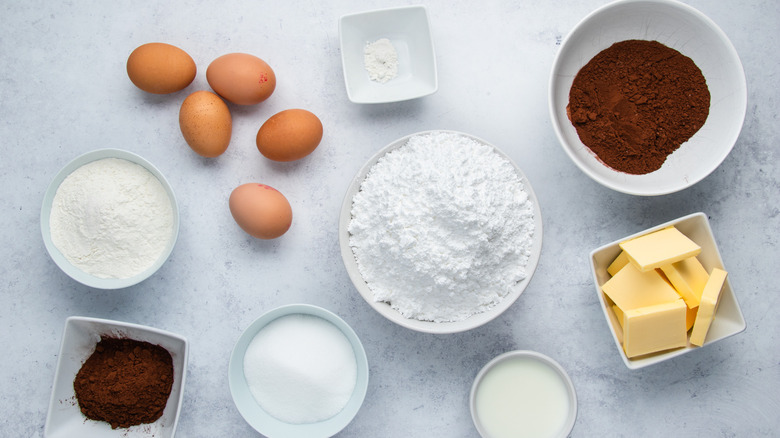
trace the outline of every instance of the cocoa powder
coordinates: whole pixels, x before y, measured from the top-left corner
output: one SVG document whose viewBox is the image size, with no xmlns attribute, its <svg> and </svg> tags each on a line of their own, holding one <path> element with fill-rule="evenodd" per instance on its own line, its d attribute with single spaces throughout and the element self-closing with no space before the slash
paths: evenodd
<svg viewBox="0 0 780 438">
<path fill-rule="evenodd" d="M 703 74 L 692 60 L 679 52 L 656 41 L 628 40 L 616 43 L 595 56 L 577 73 L 570 91 L 567 112 L 582 142 L 606 165 L 616 170 L 630 174 L 645 174 L 658 170 L 669 156 L 700 129 L 709 114 L 710 94 Z"/>
<path fill-rule="evenodd" d="M 146 342 L 129 339 L 103 337 L 97 344 L 94 352 L 84 363 L 77 374 L 74 383 L 75 394 L 81 411 L 88 418 L 109 423 L 113 429 L 154 422 L 162 416 L 170 394 L 174 378 L 172 358 L 169 352 L 163 347 Z"/>
</svg>

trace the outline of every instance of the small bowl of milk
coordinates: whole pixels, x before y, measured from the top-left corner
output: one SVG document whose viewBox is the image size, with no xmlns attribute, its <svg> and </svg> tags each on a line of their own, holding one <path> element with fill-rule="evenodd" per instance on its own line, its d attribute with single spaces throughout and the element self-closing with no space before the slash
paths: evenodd
<svg viewBox="0 0 780 438">
<path fill-rule="evenodd" d="M 516 350 L 499 355 L 486 364 L 477 375 L 472 386 L 470 396 L 470 408 L 473 421 L 482 438 L 502 438 L 506 437 L 519 438 L 566 438 L 574 426 L 577 413 L 577 403 L 576 394 L 572 381 L 564 369 L 554 360 L 540 353 L 524 350 Z"/>
</svg>

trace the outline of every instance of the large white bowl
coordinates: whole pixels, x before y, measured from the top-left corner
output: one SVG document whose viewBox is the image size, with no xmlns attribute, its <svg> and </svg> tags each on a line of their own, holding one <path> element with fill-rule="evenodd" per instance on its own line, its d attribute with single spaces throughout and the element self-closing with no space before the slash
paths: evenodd
<svg viewBox="0 0 780 438">
<path fill-rule="evenodd" d="M 260 316 L 241 335 L 235 345 L 230 358 L 228 376 L 230 389 L 233 400 L 241 415 L 256 431 L 271 438 L 281 437 L 292 438 L 323 438 L 335 435 L 350 423 L 361 407 L 367 391 L 369 371 L 366 353 L 356 333 L 347 323 L 335 314 L 323 308 L 306 304 L 292 304 L 273 309 Z M 291 424 L 277 419 L 262 409 L 252 395 L 244 373 L 244 359 L 248 346 L 261 329 L 278 318 L 295 314 L 311 315 L 322 318 L 336 326 L 349 341 L 355 354 L 357 366 L 357 381 L 352 395 L 344 408 L 337 414 L 329 419 L 314 423 L 300 424 Z"/>
<path fill-rule="evenodd" d="M 564 150 L 582 171 L 597 182 L 614 190 L 629 194 L 649 196 L 666 194 L 682 190 L 700 181 L 717 168 L 731 151 L 740 133 L 746 113 L 747 95 L 745 75 L 738 54 L 726 35 L 713 21 L 694 8 L 674 0 L 627 0 L 611 3 L 596 10 L 584 18 L 565 38 L 553 63 L 549 86 L 549 109 L 555 131 Z M 706 80 L 711 96 L 709 115 L 703 127 L 667 159 L 661 169 L 645 175 L 632 175 L 614 170 L 603 164 L 581 141 L 566 112 L 570 89 L 574 78 L 581 68 L 598 53 L 615 43 L 630 39 L 655 40 L 682 53 L 692 59 L 701 70 Z"/>
<path fill-rule="evenodd" d="M 182 404 L 188 360 L 188 344 L 187 339 L 179 335 L 151 327 L 111 320 L 73 316 L 66 320 L 44 432 L 44 438 L 147 438 L 152 436 L 162 438 L 174 438 Z M 162 416 L 153 423 L 114 429 L 106 422 L 89 420 L 82 414 L 76 401 L 73 383 L 80 368 L 92 353 L 102 336 L 127 338 L 150 343 L 165 348 L 172 356 L 174 372 L 174 380 L 170 395 Z"/>
<path fill-rule="evenodd" d="M 150 277 L 165 263 L 174 248 L 179 233 L 179 212 L 175 195 L 170 185 L 162 173 L 150 162 L 138 155 L 124 150 L 108 148 L 91 151 L 77 157 L 62 168 L 56 175 L 46 190 L 42 204 L 40 221 L 41 231 L 45 247 L 52 259 L 59 268 L 74 280 L 91 287 L 102 289 L 116 289 L 125 288 L 136 284 Z M 50 220 L 53 200 L 60 185 L 70 174 L 85 164 L 105 158 L 120 158 L 141 165 L 158 179 L 164 188 L 170 200 L 174 220 L 171 236 L 165 248 L 155 263 L 142 272 L 127 278 L 103 278 L 87 273 L 71 263 L 54 244 L 51 239 Z"/>
<path fill-rule="evenodd" d="M 365 301 L 375 310 L 383 316 L 399 325 L 416 331 L 440 334 L 455 333 L 470 330 L 490 322 L 508 309 L 528 286 L 536 269 L 541 253 L 543 232 L 541 212 L 538 200 L 528 179 L 517 165 L 504 153 L 493 145 L 475 136 L 455 131 L 438 130 L 421 132 L 402 137 L 381 149 L 367 161 L 350 183 L 343 201 L 339 219 L 339 240 L 342 259 L 352 282 Z M 491 309 L 460 321 L 446 322 L 424 321 L 405 317 L 387 303 L 375 301 L 373 293 L 360 274 L 354 254 L 350 246 L 348 227 L 351 217 L 353 199 L 368 172 L 385 154 L 406 144 L 411 137 L 434 132 L 449 132 L 464 136 L 491 147 L 500 155 L 513 165 L 533 206 L 535 227 L 531 252 L 526 268 L 526 277 L 515 285 L 510 293 Z"/>
<path fill-rule="evenodd" d="M 673 226 L 701 247 L 701 252 L 697 257 L 708 273 L 714 268 L 728 270 L 724 265 L 708 220 L 706 215 L 700 212 L 688 215 L 659 225 L 601 246 L 590 253 L 590 264 L 596 292 L 603 314 L 610 329 L 614 343 L 623 362 L 630 369 L 638 369 L 664 361 L 706 347 L 711 344 L 742 332 L 747 326 L 735 294 L 727 277 L 723 287 L 716 312 L 702 347 L 688 346 L 632 358 L 627 357 L 622 347 L 623 337 L 623 330 L 601 287 L 612 276 L 606 271 L 608 267 L 621 251 L 619 243 L 672 226 Z"/>
<path fill-rule="evenodd" d="M 438 86 L 436 62 L 427 11 L 423 5 L 388 8 L 346 15 L 339 19 L 339 35 L 344 79 L 349 100 L 355 103 L 385 103 L 401 101 L 422 97 L 437 92 Z M 387 38 L 396 49 L 398 57 L 398 75 L 386 83 L 373 82 L 369 77 L 364 64 L 364 49 L 366 45 L 382 38 Z"/>
</svg>

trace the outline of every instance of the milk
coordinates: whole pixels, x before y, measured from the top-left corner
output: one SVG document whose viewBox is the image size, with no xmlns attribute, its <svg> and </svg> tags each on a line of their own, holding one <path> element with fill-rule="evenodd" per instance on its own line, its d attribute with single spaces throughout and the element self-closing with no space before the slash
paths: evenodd
<svg viewBox="0 0 780 438">
<path fill-rule="evenodd" d="M 549 365 L 532 357 L 510 357 L 498 363 L 484 374 L 477 387 L 475 394 L 475 405 L 476 415 L 486 438 L 552 438 L 561 436 L 565 433 L 563 429 L 571 408 L 567 388 L 561 375 Z"/>
</svg>

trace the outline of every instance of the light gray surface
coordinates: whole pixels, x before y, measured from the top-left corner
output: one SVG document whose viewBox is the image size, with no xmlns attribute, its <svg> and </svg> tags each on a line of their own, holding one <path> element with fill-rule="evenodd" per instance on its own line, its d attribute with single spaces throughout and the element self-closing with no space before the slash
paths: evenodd
<svg viewBox="0 0 780 438">
<path fill-rule="evenodd" d="M 468 409 L 468 390 L 479 368 L 496 355 L 512 349 L 532 349 L 551 356 L 568 370 L 578 391 L 579 413 L 572 437 L 775 436 L 780 432 L 780 331 L 777 275 L 780 184 L 778 94 L 780 5 L 773 1 L 689 1 L 721 26 L 740 53 L 748 79 L 749 103 L 745 125 L 734 151 L 712 175 L 683 193 L 643 199 L 610 191 L 591 181 L 570 162 L 553 135 L 547 109 L 547 77 L 560 41 L 581 18 L 605 2 L 594 0 L 570 2 L 427 2 L 439 71 L 439 92 L 420 100 L 367 107 L 350 103 L 343 84 L 336 20 L 343 14 L 396 5 L 377 1 L 233 2 L 55 2 L 11 0 L 0 4 L 0 149 L 2 254 L 0 388 L 0 436 L 41 437 L 65 318 L 76 314 L 150 325 L 186 336 L 192 344 L 179 436 L 256 436 L 233 405 L 226 380 L 230 350 L 244 328 L 264 311 L 286 303 L 311 303 L 334 311 L 352 325 L 365 345 L 372 373 L 365 404 L 341 437 L 393 436 L 476 437 Z M 404 135 L 428 129 L 454 129 L 482 137 L 505 151 L 525 171 L 539 198 L 544 219 L 544 248 L 538 271 L 526 292 L 503 316 L 477 330 L 439 337 L 398 327 L 371 310 L 349 282 L 339 256 L 336 226 L 343 195 L 354 173 L 378 149 Z M 748 326 L 744 333 L 699 351 L 643 370 L 629 371 L 620 361 L 601 313 L 588 270 L 587 252 L 604 243 L 697 210 L 708 214 Z M 102 147 L 125 148 L 150 160 L 168 177 L 180 201 L 181 231 L 171 258 L 155 276 L 132 288 L 114 292 L 84 288 L 59 271 L 45 251 L 38 226 L 42 196 L 53 175 L 76 155 Z M 177 125 L 179 104 L 189 92 L 207 88 L 205 68 L 216 56 L 235 51 L 254 53 L 267 61 L 277 72 L 278 87 L 269 101 L 254 107 L 233 107 L 234 131 L 230 149 L 218 159 L 201 159 L 186 146 Z M 198 77 L 186 91 L 167 96 L 151 96 L 135 88 L 124 73 L 127 56 L 138 44 L 163 41 L 186 49 L 198 63 Z M 286 236 L 268 243 L 250 238 L 234 224 L 226 204 L 230 190 L 244 182 L 262 182 L 280 189 L 292 203 L 295 221 Z M 294 163 L 271 163 L 258 153 L 253 142 L 258 128 L 271 114 L 297 106 L 318 113 L 325 127 L 324 141 L 310 157 Z"/>
</svg>

